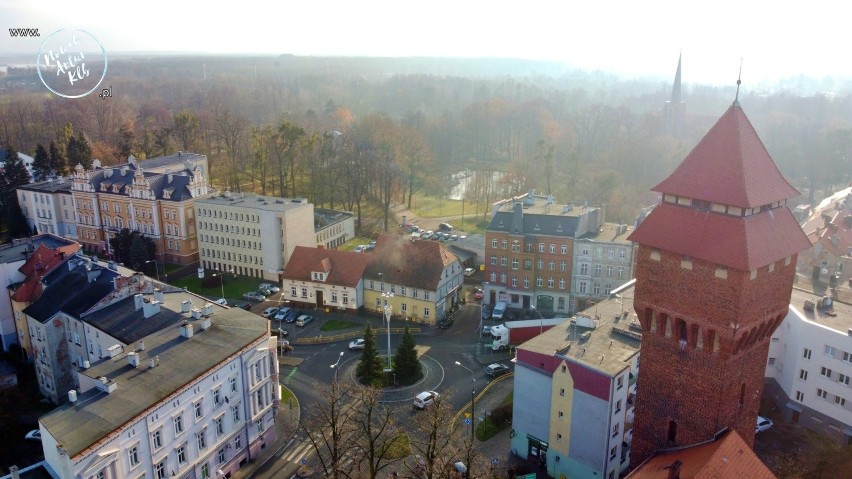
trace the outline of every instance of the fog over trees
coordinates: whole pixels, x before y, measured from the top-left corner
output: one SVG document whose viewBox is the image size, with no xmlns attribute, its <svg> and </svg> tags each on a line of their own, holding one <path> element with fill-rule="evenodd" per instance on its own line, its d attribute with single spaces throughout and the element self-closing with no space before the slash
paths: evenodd
<svg viewBox="0 0 852 479">
<path fill-rule="evenodd" d="M 279 196 L 306 197 L 317 205 L 359 211 L 367 200 L 379 205 L 386 220 L 391 201 L 407 204 L 419 194 L 445 195 L 450 174 L 464 169 L 503 172 L 499 185 L 473 184 L 466 199 L 483 206 L 501 194 L 522 193 L 531 188 L 554 195 L 558 202 L 606 203 L 608 220 L 631 223 L 640 208 L 656 200 L 648 190 L 675 167 L 734 99 L 735 86 L 713 87 L 691 84 L 687 60 L 683 73 L 687 123 L 681 139 L 664 133 L 661 109 L 671 93 L 671 81 L 623 80 L 603 73 L 563 70 L 549 63 L 502 60 L 380 59 L 301 57 L 138 57 L 112 59 L 104 85 L 112 87 L 112 98 L 102 99 L 96 94 L 73 100 L 45 94 L 33 70 L 11 69 L 0 81 L 0 141 L 34 157 L 38 144 L 47 150 L 52 141 L 69 163 L 80 151 L 63 151 L 71 138 L 86 139 L 92 155 L 108 165 L 125 161 L 128 153 L 142 159 L 185 149 L 208 155 L 215 188 L 250 191 Z M 739 100 L 784 175 L 807 196 L 809 188 L 832 189 L 849 182 L 852 169 L 852 102 L 847 85 L 809 82 L 811 90 L 828 85 L 836 91 L 802 95 L 780 88 L 760 92 L 745 81 Z"/>
</svg>

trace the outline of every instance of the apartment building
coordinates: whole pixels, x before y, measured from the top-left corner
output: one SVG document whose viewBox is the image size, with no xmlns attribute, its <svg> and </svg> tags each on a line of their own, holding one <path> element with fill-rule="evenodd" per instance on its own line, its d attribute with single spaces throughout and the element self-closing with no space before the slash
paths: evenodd
<svg viewBox="0 0 852 479">
<path fill-rule="evenodd" d="M 344 312 L 355 313 L 363 304 L 363 278 L 364 272 L 371 257 L 367 254 L 321 248 L 312 248 L 297 246 L 282 274 L 281 300 L 298 307 L 314 307 Z"/>
<path fill-rule="evenodd" d="M 39 235 L 34 237 L 21 240 L 14 240 L 11 244 L 0 247 L 0 257 L 12 258 L 13 261 L 2 263 L 3 271 L 0 275 L 3 284 L 7 285 L 10 294 L 8 302 L 0 299 L 0 329 L 3 333 L 4 351 L 13 342 L 9 335 L 13 330 L 24 359 L 30 359 L 32 354 L 32 345 L 26 316 L 22 311 L 39 299 L 44 289 L 42 282 L 43 277 L 65 261 L 69 257 L 80 250 L 78 243 L 51 235 Z M 17 269 L 18 275 L 12 277 L 8 275 L 15 265 L 21 265 Z M 7 271 L 5 267 L 11 263 L 14 266 Z M 14 325 L 8 323 L 8 318 L 13 318 Z"/>
<path fill-rule="evenodd" d="M 237 308 L 196 309 L 170 299 L 167 293 L 164 302 L 145 302 L 143 308 L 161 308 L 156 314 L 168 316 L 174 320 L 173 324 L 144 336 L 135 344 L 125 348 L 96 365 L 78 372 L 79 390 L 64 391 L 69 400 L 67 404 L 40 418 L 39 422 L 46 464 L 54 476 L 65 479 L 80 478 L 150 478 L 193 477 L 202 479 L 228 477 L 257 455 L 260 450 L 275 441 L 274 419 L 280 400 L 274 338 L 270 338 L 267 320 Z"/>
<path fill-rule="evenodd" d="M 627 238 L 632 229 L 625 224 L 603 223 L 599 229 L 591 231 L 575 240 L 573 249 L 572 292 L 577 309 L 581 310 L 609 296 L 610 292 L 629 281 L 633 276 L 633 270 L 635 247 Z"/>
<path fill-rule="evenodd" d="M 208 197 L 196 201 L 198 215 L 196 223 L 199 235 L 201 264 L 203 268 L 221 271 L 232 271 L 240 275 L 260 278 L 278 283 L 290 257 L 297 246 L 313 247 L 317 246 L 314 225 L 314 207 L 304 199 L 286 199 L 249 194 L 233 194 L 227 193 Z"/>
<path fill-rule="evenodd" d="M 333 210 L 321 208 L 314 208 L 314 223 L 316 238 L 316 244 L 327 249 L 334 249 L 346 242 L 355 237 L 354 214 L 350 212 Z"/>
<path fill-rule="evenodd" d="M 71 193 L 72 183 L 69 179 L 58 178 L 34 183 L 18 187 L 17 192 L 19 204 L 30 228 L 35 230 L 39 233 L 48 233 L 76 240 L 77 236 L 76 218 L 73 197 Z"/>
<path fill-rule="evenodd" d="M 501 300 L 515 307 L 528 308 L 532 306 L 543 312 L 575 312 L 578 304 L 572 293 L 575 239 L 600 230 L 604 220 L 604 208 L 568 205 L 555 205 L 553 197 L 541 197 L 532 191 L 524 195 L 496 203 L 494 207 L 494 217 L 486 230 L 484 302 L 491 305 Z"/>
<path fill-rule="evenodd" d="M 833 437 L 848 445 L 852 444 L 852 311 L 848 304 L 834 302 L 805 291 L 794 288 L 788 313 L 781 324 L 772 335 L 765 372 L 765 384 L 764 395 L 772 400 L 784 416 L 785 420 Z"/>
<path fill-rule="evenodd" d="M 109 239 L 124 228 L 136 230 L 155 241 L 157 259 L 162 262 L 189 264 L 199 261 L 195 217 L 195 200 L 208 194 L 207 178 L 204 173 L 207 169 L 207 156 L 191 153 L 180 152 L 139 162 L 131 156 L 126 164 L 101 168 L 99 161 L 94 160 L 92 169 L 86 171 L 80 164 L 74 169 L 71 192 L 74 202 L 77 226 L 77 238 L 87 251 L 110 254 Z"/>
<path fill-rule="evenodd" d="M 441 319 L 454 307 L 461 297 L 461 287 L 463 283 L 463 268 L 457 257 L 438 242 L 425 240 L 410 241 L 395 235 L 381 235 L 373 252 L 364 254 L 370 256 L 370 261 L 364 273 L 364 307 L 372 311 L 383 312 L 385 306 L 390 306 L 393 316 L 432 325 Z"/>
<path fill-rule="evenodd" d="M 512 452 L 538 465 L 552 477 L 570 477 L 574 479 L 616 478 L 629 467 L 631 434 L 638 371 L 641 332 L 632 304 L 634 285 L 633 281 L 613 291 L 611 297 L 559 325 L 553 327 L 517 347 L 514 384 Z M 593 328 L 579 326 L 594 324 Z"/>
<path fill-rule="evenodd" d="M 843 283 L 852 277 L 852 187 L 848 187 L 824 199 L 815 207 L 810 215 L 802 225 L 803 230 L 812 244 L 809 250 L 800 254 L 798 260 L 799 272 L 817 279 L 826 283 Z"/>
</svg>

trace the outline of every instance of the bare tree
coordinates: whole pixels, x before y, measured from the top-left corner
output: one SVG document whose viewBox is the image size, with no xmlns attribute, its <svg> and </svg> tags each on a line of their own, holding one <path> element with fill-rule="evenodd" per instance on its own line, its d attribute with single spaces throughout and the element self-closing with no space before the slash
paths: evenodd
<svg viewBox="0 0 852 479">
<path fill-rule="evenodd" d="M 444 399 L 449 395 L 445 391 L 436 401 L 424 410 L 418 413 L 417 417 L 410 424 L 411 442 L 412 450 L 421 458 L 422 464 L 406 464 L 409 471 L 418 477 L 422 474 L 425 479 L 441 479 L 447 476 L 448 469 L 457 459 L 458 444 L 462 441 L 463 429 L 455 427 L 452 423 L 454 412 L 450 403 Z"/>
<path fill-rule="evenodd" d="M 344 458 L 356 445 L 355 436 L 359 431 L 353 419 L 355 413 L 354 404 L 350 402 L 354 390 L 350 387 L 335 382 L 328 386 L 318 386 L 319 393 L 321 400 L 312 404 L 309 409 L 309 414 L 300 418 L 300 425 L 306 432 L 311 446 L 315 453 L 325 477 L 336 479 L 346 478 L 357 479 L 357 463 L 344 464 Z"/>
<path fill-rule="evenodd" d="M 357 387 L 355 391 L 355 398 L 357 403 L 352 420 L 357 426 L 356 442 L 364 456 L 364 464 L 367 470 L 365 477 L 376 479 L 381 471 L 401 461 L 402 457 L 397 457 L 392 454 L 403 439 L 404 434 L 396 427 L 393 408 L 380 403 L 381 389 L 369 387 Z"/>
</svg>

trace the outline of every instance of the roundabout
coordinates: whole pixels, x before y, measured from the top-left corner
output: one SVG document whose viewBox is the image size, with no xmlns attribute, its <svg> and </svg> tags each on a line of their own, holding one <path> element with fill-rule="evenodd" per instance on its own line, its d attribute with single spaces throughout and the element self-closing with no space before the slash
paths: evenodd
<svg viewBox="0 0 852 479">
<path fill-rule="evenodd" d="M 380 402 L 385 403 L 392 403 L 409 401 L 413 401 L 417 394 L 422 391 L 437 390 L 439 386 L 443 383 L 445 371 L 442 365 L 435 359 L 427 355 L 422 355 L 419 359 L 422 366 L 423 373 L 423 377 L 414 384 L 406 386 L 394 387 L 387 387 L 382 390 Z M 357 378 L 356 373 L 357 367 L 360 357 L 356 357 L 348 359 L 340 365 L 339 378 L 355 385 L 361 385 Z"/>
</svg>

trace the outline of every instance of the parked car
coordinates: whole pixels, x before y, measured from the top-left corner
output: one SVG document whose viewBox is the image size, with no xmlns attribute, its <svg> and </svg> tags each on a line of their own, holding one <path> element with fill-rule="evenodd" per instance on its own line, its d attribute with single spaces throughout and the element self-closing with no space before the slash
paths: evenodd
<svg viewBox="0 0 852 479">
<path fill-rule="evenodd" d="M 441 223 L 438 228 L 444 231 L 451 231 L 453 230 L 453 226 L 448 223 Z"/>
<path fill-rule="evenodd" d="M 285 323 L 291 323 L 295 321 L 297 317 L 303 314 L 302 311 L 298 311 L 294 309 L 290 309 L 284 319 Z"/>
<path fill-rule="evenodd" d="M 453 318 L 448 316 L 443 319 L 438 323 L 438 327 L 441 329 L 447 329 L 454 323 L 454 319 Z"/>
<path fill-rule="evenodd" d="M 489 325 L 484 325 L 482 328 L 482 334 L 485 335 L 491 335 L 491 326 Z"/>
<path fill-rule="evenodd" d="M 239 302 L 232 301 L 228 303 L 229 308 L 230 307 L 239 308 L 246 310 L 250 310 L 251 308 L 251 303 Z"/>
<path fill-rule="evenodd" d="M 774 425 L 773 421 L 767 418 L 758 415 L 756 425 L 756 433 L 768 430 Z"/>
<path fill-rule="evenodd" d="M 269 283 L 263 283 L 259 285 L 258 289 L 261 290 L 268 290 L 272 293 L 270 294 L 278 293 L 280 292 L 280 288 L 276 286 Z"/>
<path fill-rule="evenodd" d="M 262 295 L 264 299 L 265 301 L 265 298 L 273 294 L 271 290 L 267 289 L 258 289 L 256 292 L 261 295 Z"/>
<path fill-rule="evenodd" d="M 228 305 L 227 301 L 225 298 L 221 298 L 214 301 L 212 302 L 219 305 L 226 306 Z"/>
<path fill-rule="evenodd" d="M 491 377 L 497 377 L 507 373 L 510 371 L 509 367 L 503 364 L 498 363 L 494 363 L 489 365 L 485 368 L 486 374 Z"/>
<path fill-rule="evenodd" d="M 356 340 L 349 343 L 349 349 L 355 351 L 353 350 L 357 350 L 364 349 L 365 345 L 365 340 L 362 338 L 358 339 L 356 339 Z"/>
<path fill-rule="evenodd" d="M 450 240 L 455 241 L 459 240 L 459 235 L 455 234 L 453 234 L 450 236 Z"/>
<path fill-rule="evenodd" d="M 433 235 L 433 231 L 432 230 L 428 230 L 422 233 L 421 234 L 421 239 L 428 239 Z"/>
<path fill-rule="evenodd" d="M 279 312 L 279 308 L 275 307 L 267 307 L 261 314 L 263 317 L 268 318 L 274 316 Z"/>
<path fill-rule="evenodd" d="M 453 469 L 457 478 L 466 478 L 467 476 L 467 468 L 466 466 L 463 462 L 459 461 L 453 465 Z"/>
<path fill-rule="evenodd" d="M 435 402 L 439 398 L 439 393 L 432 391 L 424 391 L 417 395 L 414 401 L 414 407 L 418 409 L 425 409 L 429 405 Z"/>
<path fill-rule="evenodd" d="M 295 320 L 295 325 L 299 327 L 303 327 L 309 324 L 314 320 L 313 316 L 307 315 L 301 315 Z"/>
<path fill-rule="evenodd" d="M 480 288 L 476 288 L 475 291 L 474 295 L 475 299 L 480 300 L 482 299 L 484 295 L 484 291 Z"/>
<path fill-rule="evenodd" d="M 361 253 L 366 251 L 366 245 L 357 245 L 353 250 L 353 252 L 357 253 Z"/>
<path fill-rule="evenodd" d="M 267 298 L 264 295 L 256 291 L 253 291 L 243 294 L 243 299 L 251 301 L 263 301 Z"/>
<path fill-rule="evenodd" d="M 40 429 L 36 429 L 28 432 L 25 436 L 25 440 L 41 441 L 41 436 Z"/>
<path fill-rule="evenodd" d="M 284 321 L 290 313 L 291 312 L 291 308 L 287 307 L 283 307 L 275 314 L 273 319 L 277 321 Z"/>
<path fill-rule="evenodd" d="M 465 268 L 464 273 L 465 276 L 472 276 L 475 272 L 475 270 L 476 269 L 468 267 L 470 268 Z"/>
</svg>

